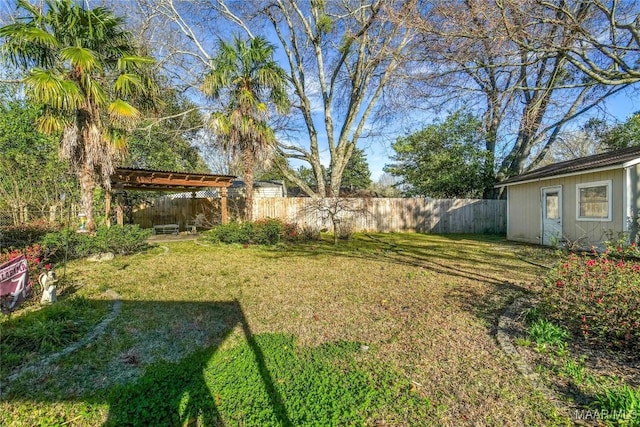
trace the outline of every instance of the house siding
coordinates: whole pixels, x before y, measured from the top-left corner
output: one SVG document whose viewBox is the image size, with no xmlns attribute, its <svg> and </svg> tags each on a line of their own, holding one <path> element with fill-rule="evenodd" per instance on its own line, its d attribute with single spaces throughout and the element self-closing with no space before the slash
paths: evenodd
<svg viewBox="0 0 640 427">
<path fill-rule="evenodd" d="M 571 242 L 579 241 L 585 244 L 595 244 L 606 240 L 612 231 L 616 235 L 623 230 L 623 198 L 626 191 L 623 184 L 624 170 L 620 169 L 582 174 L 573 176 L 512 185 L 508 187 L 508 221 L 507 238 L 510 240 L 537 244 L 541 244 L 541 188 L 562 186 L 562 237 Z M 576 185 L 608 180 L 612 181 L 612 221 L 578 221 L 576 207 Z M 637 184 L 640 174 L 640 169 L 633 167 Z"/>
<path fill-rule="evenodd" d="M 629 167 L 629 172 L 627 186 L 629 187 L 626 189 L 629 200 L 629 204 L 627 216 L 628 226 L 628 230 L 630 233 L 630 237 L 632 241 L 636 241 L 638 236 L 640 209 L 640 164 L 639 164 Z"/>
</svg>

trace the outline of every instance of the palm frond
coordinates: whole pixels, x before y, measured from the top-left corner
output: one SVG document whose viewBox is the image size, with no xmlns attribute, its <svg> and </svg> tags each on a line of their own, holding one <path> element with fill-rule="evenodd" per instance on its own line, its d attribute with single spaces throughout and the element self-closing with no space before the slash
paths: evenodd
<svg viewBox="0 0 640 427">
<path fill-rule="evenodd" d="M 122 126 L 124 128 L 129 128 L 133 125 L 140 119 L 141 115 L 140 111 L 125 101 L 120 99 L 117 99 L 110 104 L 108 108 L 109 119 L 115 124 Z"/>
<path fill-rule="evenodd" d="M 56 109 L 67 110 L 75 108 L 82 102 L 83 98 L 76 85 L 66 79 L 54 71 L 35 68 L 24 78 L 27 94 L 38 103 L 48 105 Z"/>
<path fill-rule="evenodd" d="M 99 81 L 95 79 L 89 74 L 84 74 L 82 80 L 83 88 L 87 95 L 87 98 L 91 99 L 93 103 L 99 106 L 104 106 L 108 104 L 109 99 L 108 94 L 106 88 L 101 85 Z"/>
<path fill-rule="evenodd" d="M 120 157 L 125 156 L 128 151 L 128 143 L 127 132 L 117 128 L 111 127 L 104 132 L 103 137 L 109 144 L 112 150 Z"/>
<path fill-rule="evenodd" d="M 81 69 L 84 72 L 89 72 L 98 67 L 99 63 L 98 59 L 95 53 L 89 49 L 78 46 L 73 46 L 60 49 L 60 57 L 64 60 L 69 61 L 72 67 Z"/>
<path fill-rule="evenodd" d="M 43 133 L 51 135 L 56 134 L 62 131 L 66 125 L 66 121 L 61 117 L 49 114 L 45 114 L 36 119 L 36 125 L 39 131 Z"/>
<path fill-rule="evenodd" d="M 55 62 L 55 57 L 53 52 L 58 44 L 55 38 L 45 31 L 34 26 L 21 23 L 14 23 L 0 28 L 0 37 L 5 38 L 1 48 L 3 57 L 13 64 L 24 69 L 28 68 L 33 65 L 45 67 L 50 66 Z"/>
<path fill-rule="evenodd" d="M 233 103 L 238 105 L 240 109 L 247 112 L 256 109 L 260 102 L 255 92 L 241 86 L 234 97 Z"/>
<path fill-rule="evenodd" d="M 115 82 L 113 86 L 116 92 L 117 93 L 123 95 L 131 95 L 135 94 L 139 92 L 144 92 L 145 87 L 142 80 L 138 75 L 130 73 L 124 73 L 119 75 Z"/>
<path fill-rule="evenodd" d="M 19 9 L 23 9 L 36 18 L 40 17 L 41 18 L 42 16 L 40 10 L 35 6 L 30 3 L 26 0 L 18 0 L 17 4 L 17 8 Z"/>
<path fill-rule="evenodd" d="M 129 55 L 122 55 L 117 60 L 117 69 L 121 71 L 126 71 L 130 70 L 133 66 L 141 66 L 150 65 L 156 62 L 154 59 L 149 57 Z"/>
<path fill-rule="evenodd" d="M 214 112 L 211 116 L 210 120 L 208 121 L 208 125 L 211 130 L 216 134 L 223 137 L 228 137 L 230 133 L 232 127 L 231 122 L 229 116 L 219 112 Z"/>
<path fill-rule="evenodd" d="M 13 23 L 0 28 L 0 36 L 15 41 L 20 45 L 25 46 L 28 44 L 35 44 L 52 48 L 57 46 L 58 43 L 54 35 L 41 28 L 35 26 L 22 23 Z"/>
<path fill-rule="evenodd" d="M 220 66 L 220 64 L 214 64 L 213 69 L 205 76 L 202 88 L 204 93 L 212 99 L 217 99 L 220 97 L 222 90 L 230 84 L 231 78 L 231 74 L 229 70 L 226 66 Z"/>
</svg>

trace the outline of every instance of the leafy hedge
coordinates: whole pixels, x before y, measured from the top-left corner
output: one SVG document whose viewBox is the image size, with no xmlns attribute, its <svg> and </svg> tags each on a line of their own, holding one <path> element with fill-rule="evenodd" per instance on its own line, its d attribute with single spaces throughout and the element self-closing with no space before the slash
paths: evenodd
<svg viewBox="0 0 640 427">
<path fill-rule="evenodd" d="M 582 255 L 571 254 L 549 273 L 545 281 L 541 293 L 544 309 L 552 319 L 561 322 L 574 332 L 597 344 L 619 348 L 640 349 L 640 262 L 622 257 L 620 252 L 616 251 L 614 260 L 608 251 L 602 254 Z"/>
<path fill-rule="evenodd" d="M 45 235 L 41 241 L 42 245 L 52 260 L 57 261 L 64 259 L 66 252 L 68 259 L 80 258 L 99 253 L 110 252 L 122 255 L 137 253 L 150 247 L 146 240 L 151 234 L 151 230 L 142 229 L 137 225 L 124 225 L 126 226 L 98 227 L 94 235 L 83 233 L 78 233 L 74 230 L 67 229 Z"/>
<path fill-rule="evenodd" d="M 297 225 L 284 222 L 278 219 L 269 218 L 251 222 L 247 222 L 241 223 L 235 222 L 219 225 L 204 233 L 203 239 L 216 243 L 230 243 L 251 244 L 272 245 L 281 242 L 287 242 L 296 241 L 301 239 L 301 234 L 298 229 Z"/>
</svg>

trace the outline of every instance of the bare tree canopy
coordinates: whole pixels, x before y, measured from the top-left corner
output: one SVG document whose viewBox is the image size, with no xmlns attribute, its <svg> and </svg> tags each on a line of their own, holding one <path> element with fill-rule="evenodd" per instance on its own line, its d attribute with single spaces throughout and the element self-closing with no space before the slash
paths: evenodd
<svg viewBox="0 0 640 427">
<path fill-rule="evenodd" d="M 172 84 L 214 113 L 226 100 L 206 101 L 201 89 L 204 76 L 211 71 L 219 39 L 229 40 L 233 35 L 250 38 L 261 36 L 277 45 L 275 58 L 286 71 L 293 108 L 289 116 L 269 116 L 269 123 L 278 136 L 282 173 L 311 196 L 338 194 L 345 168 L 354 150 L 382 129 L 399 133 L 395 120 L 425 103 L 436 114 L 465 107 L 482 117 L 486 136 L 487 166 L 499 180 L 538 166 L 565 131 L 570 131 L 611 97 L 640 80 L 640 39 L 638 31 L 640 8 L 638 1 L 598 0 L 278 0 L 139 0 L 135 2 L 102 1 L 129 15 L 141 40 L 145 40 Z M 306 162 L 316 179 L 317 186 L 310 186 L 289 168 Z"/>
<path fill-rule="evenodd" d="M 605 28 L 616 29 L 602 9 L 588 2 L 510 1 L 463 0 L 457 1 L 418 2 L 422 19 L 413 21 L 420 29 L 426 66 L 421 76 L 428 95 L 445 105 L 464 104 L 482 113 L 486 136 L 486 148 L 495 155 L 493 167 L 497 170 L 497 179 L 503 179 L 538 165 L 568 123 L 599 105 L 610 96 L 622 90 L 635 80 L 626 78 L 608 79 L 605 72 L 608 68 L 602 58 L 605 47 L 587 43 L 584 34 L 601 34 Z M 586 68 L 586 58 L 591 58 L 593 66 L 588 74 Z M 583 8 L 593 9 L 593 13 L 584 15 Z M 639 52 L 628 52 L 628 59 Z M 595 78 L 596 69 L 601 78 Z"/>
<path fill-rule="evenodd" d="M 535 7 L 529 8 L 533 12 L 528 22 L 537 22 L 541 25 L 552 27 L 567 27 L 573 36 L 570 40 L 559 38 L 549 40 L 550 43 L 541 45 L 535 34 L 528 34 L 528 38 L 516 35 L 515 31 L 523 31 L 509 25 L 508 10 L 508 3 L 514 0 L 503 0 L 496 2 L 503 12 L 503 16 L 512 39 L 516 41 L 524 48 L 541 50 L 552 56 L 563 54 L 568 62 L 591 79 L 601 84 L 612 85 L 630 84 L 640 81 L 640 68 L 637 63 L 640 59 L 640 6 L 637 1 L 615 0 L 606 1 L 594 0 L 569 1 L 565 0 L 537 0 L 533 3 Z"/>
<path fill-rule="evenodd" d="M 338 194 L 344 170 L 360 138 L 374 127 L 388 111 L 381 106 L 388 100 L 394 100 L 393 94 L 400 85 L 403 65 L 407 64 L 410 44 L 414 40 L 412 27 L 405 24 L 403 17 L 412 15 L 398 2 L 376 0 L 310 1 L 278 0 L 267 3 L 263 1 L 205 1 L 138 0 L 138 8 L 145 16 L 139 20 L 146 36 L 154 39 L 153 44 L 159 43 L 162 52 L 157 51 L 159 62 L 167 65 L 174 77 L 187 87 L 200 87 L 202 77 L 210 67 L 219 33 L 226 32 L 225 39 L 232 33 L 244 33 L 249 37 L 262 36 L 278 42 L 278 59 L 286 70 L 294 109 L 285 122 L 273 124 L 280 129 L 279 151 L 285 158 L 308 162 L 317 179 L 318 187 L 313 189 L 301 181 L 289 170 L 282 171 L 310 195 Z M 169 28 L 178 30 L 168 37 L 170 44 L 163 41 L 162 36 Z M 326 183 L 323 175 L 323 165 L 332 172 Z M 330 164 L 322 165 L 327 156 Z"/>
</svg>

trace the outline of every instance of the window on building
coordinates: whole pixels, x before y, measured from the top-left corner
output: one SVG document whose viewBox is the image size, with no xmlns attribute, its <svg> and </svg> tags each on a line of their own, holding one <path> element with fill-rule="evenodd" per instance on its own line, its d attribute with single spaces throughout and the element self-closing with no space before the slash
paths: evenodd
<svg viewBox="0 0 640 427">
<path fill-rule="evenodd" d="M 599 182 L 580 184 L 577 185 L 577 220 L 602 221 L 611 221 L 612 215 L 612 206 L 611 181 L 603 181 Z"/>
</svg>

